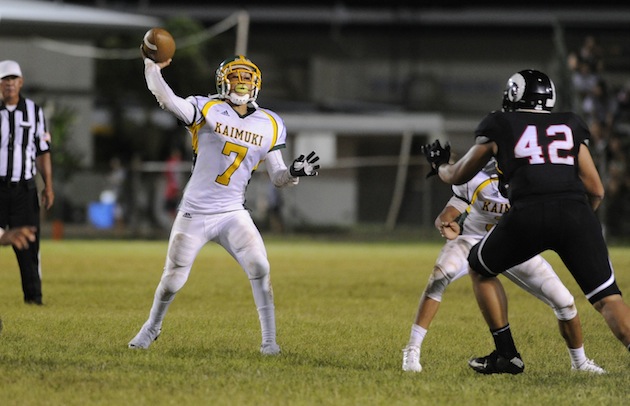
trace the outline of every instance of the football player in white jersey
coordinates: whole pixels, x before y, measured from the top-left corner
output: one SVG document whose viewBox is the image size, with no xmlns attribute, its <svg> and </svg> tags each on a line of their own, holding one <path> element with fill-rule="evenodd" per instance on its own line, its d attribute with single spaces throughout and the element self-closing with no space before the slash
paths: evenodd
<svg viewBox="0 0 630 406">
<path fill-rule="evenodd" d="M 261 88 L 261 72 L 255 64 L 240 54 L 221 63 L 216 72 L 216 85 L 218 94 L 209 96 L 191 96 L 185 99 L 176 95 L 162 77 L 161 70 L 170 64 L 171 60 L 160 63 L 144 58 L 146 84 L 162 108 L 168 111 L 185 124 L 192 138 L 192 146 L 195 157 L 192 174 L 186 187 L 171 231 L 164 270 L 156 291 L 148 319 L 128 345 L 130 349 L 146 349 L 160 334 L 164 317 L 171 302 L 188 278 L 193 262 L 201 248 L 209 241 L 215 242 L 227 250 L 242 267 L 250 281 L 260 321 L 262 337 L 261 354 L 274 355 L 281 353 L 276 338 L 275 310 L 270 275 L 270 267 L 262 238 L 249 213 L 244 206 L 246 188 L 253 172 L 263 160 L 273 185 L 280 188 L 297 184 L 300 176 L 317 176 L 318 158 L 314 152 L 296 159 L 288 169 L 279 150 L 285 147 L 286 131 L 283 121 L 276 113 L 258 106 L 255 101 Z"/>
<path fill-rule="evenodd" d="M 422 368 L 420 361 L 420 352 L 423 341 L 431 322 L 437 313 L 443 294 L 448 285 L 468 273 L 468 263 L 467 258 L 470 250 L 499 220 L 510 208 L 508 199 L 502 196 L 494 158 L 486 167 L 465 184 L 452 186 L 454 194 L 435 221 L 435 226 L 447 240 L 439 254 L 428 282 L 422 295 L 407 346 L 403 350 L 402 370 L 407 371 L 420 372 Z M 541 300 L 552 308 L 558 320 L 560 332 L 567 345 L 572 365 L 571 369 L 599 374 L 606 372 L 585 355 L 581 326 L 573 296 L 562 283 L 547 261 L 538 255 L 529 260 L 506 271 L 504 275 L 525 290 Z"/>
</svg>

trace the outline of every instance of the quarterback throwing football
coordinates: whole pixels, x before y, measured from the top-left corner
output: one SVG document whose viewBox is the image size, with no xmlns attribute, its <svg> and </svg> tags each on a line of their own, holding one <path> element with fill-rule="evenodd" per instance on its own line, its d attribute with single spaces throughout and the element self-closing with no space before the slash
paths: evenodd
<svg viewBox="0 0 630 406">
<path fill-rule="evenodd" d="M 164 270 L 155 294 L 149 317 L 135 337 L 129 343 L 129 348 L 146 349 L 160 334 L 163 320 L 170 304 L 187 280 L 194 260 L 200 250 L 207 242 L 212 241 L 224 247 L 242 267 L 250 281 L 262 331 L 261 353 L 267 355 L 280 354 L 280 348 L 276 341 L 275 309 L 270 278 L 270 267 L 262 238 L 244 204 L 246 187 L 254 170 L 263 160 L 273 185 L 280 188 L 297 184 L 300 177 L 317 175 L 318 158 L 314 152 L 296 159 L 288 169 L 279 150 L 285 147 L 286 131 L 283 121 L 275 112 L 258 107 L 256 100 L 261 87 L 261 70 L 242 54 L 223 61 L 216 71 L 216 85 L 218 94 L 210 96 L 191 96 L 185 99 L 174 94 L 161 75 L 161 70 L 169 65 L 172 61 L 157 63 L 145 57 L 145 76 L 148 88 L 155 96 L 161 107 L 168 111 L 185 124 L 191 136 L 194 155 L 193 171 L 185 190 L 171 231 Z"/>
</svg>

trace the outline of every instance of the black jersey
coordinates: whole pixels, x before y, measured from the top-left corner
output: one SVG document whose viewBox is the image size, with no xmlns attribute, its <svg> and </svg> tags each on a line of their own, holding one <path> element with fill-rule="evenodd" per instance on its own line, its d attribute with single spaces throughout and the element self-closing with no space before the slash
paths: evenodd
<svg viewBox="0 0 630 406">
<path fill-rule="evenodd" d="M 516 112 L 493 112 L 484 118 L 475 132 L 478 142 L 494 141 L 498 144 L 497 162 L 507 183 L 511 208 L 481 242 L 472 248 L 468 258 L 469 264 L 474 271 L 486 276 L 494 276 L 546 250 L 553 250 L 559 255 L 591 303 L 595 302 L 606 296 L 620 293 L 616 282 L 599 222 L 585 196 L 585 189 L 578 173 L 578 154 L 580 145 L 589 139 L 589 132 L 584 122 L 574 113 L 541 113 L 520 111 Z"/>
<path fill-rule="evenodd" d="M 484 137 L 498 144 L 498 168 L 509 185 L 508 196 L 512 203 L 522 198 L 535 199 L 543 196 L 558 195 L 571 195 L 584 197 L 585 189 L 578 175 L 578 154 L 581 143 L 586 143 L 590 135 L 586 123 L 572 112 L 558 113 L 520 112 L 494 112 L 487 115 L 478 126 L 475 132 L 475 137 Z M 479 142 L 484 142 L 484 138 L 477 138 Z"/>
</svg>

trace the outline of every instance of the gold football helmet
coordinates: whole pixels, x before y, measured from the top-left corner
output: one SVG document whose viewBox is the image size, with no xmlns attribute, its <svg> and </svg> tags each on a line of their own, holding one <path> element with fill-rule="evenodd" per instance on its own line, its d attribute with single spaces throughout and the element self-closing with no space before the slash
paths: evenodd
<svg viewBox="0 0 630 406">
<path fill-rule="evenodd" d="M 229 100 L 235 104 L 239 105 L 247 103 L 255 102 L 261 87 L 262 79 L 261 72 L 257 66 L 243 55 L 237 55 L 223 61 L 217 69 L 215 75 L 217 92 L 220 98 Z M 251 88 L 248 98 L 247 95 L 239 95 L 232 92 L 231 83 L 227 76 L 234 73 L 238 74 L 238 84 L 247 84 Z M 247 72 L 247 76 L 242 74 Z"/>
</svg>

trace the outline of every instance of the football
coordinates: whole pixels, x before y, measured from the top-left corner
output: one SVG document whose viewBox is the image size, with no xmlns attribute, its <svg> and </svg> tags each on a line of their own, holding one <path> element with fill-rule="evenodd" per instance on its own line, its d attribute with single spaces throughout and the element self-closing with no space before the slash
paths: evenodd
<svg viewBox="0 0 630 406">
<path fill-rule="evenodd" d="M 149 30 L 144 36 L 142 43 L 142 50 L 144 55 L 156 62 L 164 62 L 173 57 L 176 49 L 176 44 L 174 39 L 170 33 L 165 29 L 156 27 Z"/>
</svg>

